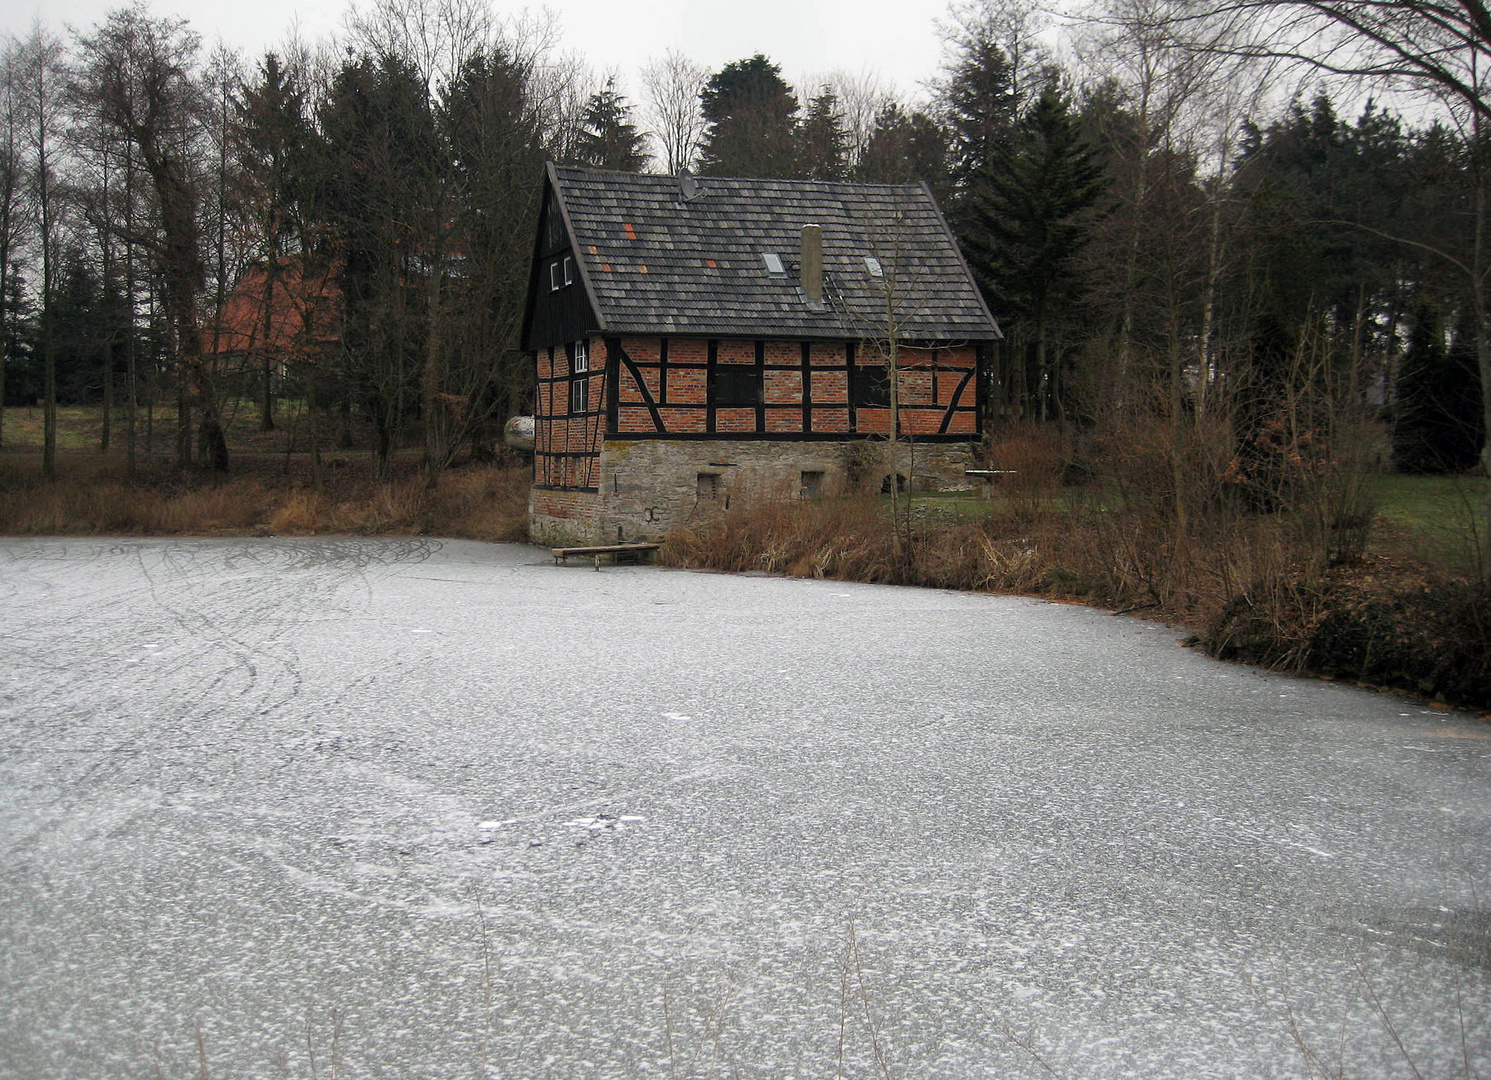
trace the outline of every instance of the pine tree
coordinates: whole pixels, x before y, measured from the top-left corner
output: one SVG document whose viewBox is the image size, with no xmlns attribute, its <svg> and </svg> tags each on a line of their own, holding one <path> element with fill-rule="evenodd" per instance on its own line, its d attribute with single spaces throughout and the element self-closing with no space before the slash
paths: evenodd
<svg viewBox="0 0 1491 1080">
<path fill-rule="evenodd" d="M 996 37 L 993 25 L 985 19 L 967 25 L 951 43 L 954 53 L 945 81 L 939 87 L 940 104 L 948 137 L 949 170 L 954 191 L 960 194 L 968 192 L 1016 130 L 1019 106 L 1014 70 Z"/>
<path fill-rule="evenodd" d="M 40 399 L 42 392 L 42 376 L 39 344 L 37 340 L 37 305 L 27 293 L 25 280 L 18 265 L 13 265 L 6 278 L 4 294 L 0 297 L 3 313 L 0 323 L 0 347 L 5 357 L 5 379 L 0 388 L 4 405 L 31 405 Z"/>
<path fill-rule="evenodd" d="M 700 161 L 702 174 L 724 176 L 793 177 L 797 167 L 798 101 L 789 85 L 781 78 L 780 67 L 759 53 L 750 58 L 728 64 L 708 80 L 700 99 L 707 126 Z"/>
<path fill-rule="evenodd" d="M 342 364 L 349 392 L 354 390 L 375 426 L 377 464 L 384 473 L 404 425 L 412 418 L 419 391 L 413 376 L 419 369 L 423 330 L 413 267 L 427 252 L 428 234 L 421 228 L 432 204 L 432 179 L 441 162 L 440 140 L 422 79 L 412 65 L 394 56 L 349 58 L 333 78 L 329 97 L 319 112 L 326 154 L 322 167 L 323 193 L 343 301 Z"/>
<path fill-rule="evenodd" d="M 284 68 L 278 56 L 271 51 L 262 59 L 257 82 L 246 88 L 239 109 L 236 149 L 243 180 L 241 196 L 262 244 L 258 254 L 264 265 L 263 324 L 256 328 L 268 340 L 275 295 L 281 290 L 287 256 L 300 254 L 300 279 L 308 278 L 308 265 L 313 256 L 310 240 L 314 199 L 312 181 L 317 144 L 308 119 L 304 92 L 298 79 Z M 274 429 L 275 371 L 279 359 L 266 350 L 259 358 L 260 424 L 262 431 Z"/>
<path fill-rule="evenodd" d="M 1014 346 L 1021 349 L 1026 366 L 1020 375 L 1041 419 L 1061 407 L 1058 371 L 1049 346 L 1049 331 L 1057 317 L 1086 291 L 1077 258 L 1091 236 L 1088 215 L 1105 189 L 1104 176 L 1091 146 L 1081 137 L 1079 123 L 1067 100 L 1058 90 L 1047 88 L 1022 119 L 1012 139 L 996 148 L 993 160 L 979 173 L 967 199 L 965 250 L 997 316 L 1014 321 Z"/>
<path fill-rule="evenodd" d="M 848 175 L 847 153 L 838 98 L 830 86 L 825 88 L 809 102 L 808 114 L 801 126 L 802 157 L 799 166 L 799 175 L 807 179 L 843 181 Z"/>
<path fill-rule="evenodd" d="M 581 129 L 576 150 L 576 163 L 596 168 L 626 172 L 640 172 L 647 160 L 645 140 L 631 120 L 632 108 L 616 90 L 614 77 L 608 80 L 604 88 L 590 96 L 581 118 Z"/>
<path fill-rule="evenodd" d="M 855 170 L 856 179 L 878 183 L 926 183 L 939 202 L 944 201 L 950 190 L 947 162 L 947 137 L 931 118 L 920 112 L 907 114 L 898 104 L 890 103 L 876 117 L 864 151 Z"/>
<path fill-rule="evenodd" d="M 1459 473 L 1476 464 L 1484 436 L 1481 420 L 1481 388 L 1476 362 L 1473 324 L 1465 314 L 1458 318 L 1453 342 L 1447 349 L 1442 318 L 1436 306 L 1422 302 L 1414 312 L 1413 327 L 1398 373 L 1396 416 L 1393 431 L 1393 463 L 1400 472 L 1423 474 Z"/>
</svg>

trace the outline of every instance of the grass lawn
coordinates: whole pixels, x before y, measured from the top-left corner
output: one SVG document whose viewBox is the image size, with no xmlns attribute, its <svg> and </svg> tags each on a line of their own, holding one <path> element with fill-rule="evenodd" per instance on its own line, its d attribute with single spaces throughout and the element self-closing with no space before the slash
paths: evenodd
<svg viewBox="0 0 1491 1080">
<path fill-rule="evenodd" d="M 286 400 L 277 403 L 274 430 L 261 430 L 257 409 L 241 402 L 231 406 L 223 419 L 230 455 L 279 455 L 309 451 L 309 425 L 301 402 Z M 58 451 L 69 456 L 98 454 L 103 426 L 102 409 L 96 406 L 58 406 L 57 441 Z M 142 405 L 136 420 L 136 451 L 143 457 L 174 460 L 177 424 L 174 404 L 157 404 L 147 422 L 147 412 Z M 8 407 L 4 411 L 3 451 L 8 454 L 38 456 L 42 453 L 44 414 L 40 407 Z M 365 452 L 372 439 L 365 423 L 356 419 L 352 433 L 356 449 L 336 448 L 335 420 L 322 417 L 320 436 L 323 453 L 347 455 Z M 112 420 L 110 454 L 123 461 L 127 427 L 122 407 L 116 407 Z"/>
<path fill-rule="evenodd" d="M 1376 504 L 1379 518 L 1389 531 L 1403 538 L 1414 553 L 1425 560 L 1456 570 L 1474 570 L 1477 565 L 1477 545 L 1482 542 L 1488 528 L 1487 503 L 1489 482 L 1486 478 L 1463 476 L 1450 477 L 1379 474 L 1369 480 L 1369 491 Z"/>
</svg>

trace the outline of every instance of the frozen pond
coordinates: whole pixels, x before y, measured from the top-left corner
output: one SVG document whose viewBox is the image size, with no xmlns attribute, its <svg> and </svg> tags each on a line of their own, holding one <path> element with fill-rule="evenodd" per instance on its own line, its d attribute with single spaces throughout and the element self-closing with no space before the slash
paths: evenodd
<svg viewBox="0 0 1491 1080">
<path fill-rule="evenodd" d="M 414 540 L 10 540 L 0 551 L 0 1078 L 200 1077 L 272 1077 L 682 1078 L 1291 1077 L 1315 1074 L 1461 1076 L 1491 1073 L 1491 726 L 1395 698 L 1217 663 L 1179 646 L 1174 631 L 1093 611 L 1012 598 L 641 568 L 556 567 L 539 548 Z"/>
</svg>

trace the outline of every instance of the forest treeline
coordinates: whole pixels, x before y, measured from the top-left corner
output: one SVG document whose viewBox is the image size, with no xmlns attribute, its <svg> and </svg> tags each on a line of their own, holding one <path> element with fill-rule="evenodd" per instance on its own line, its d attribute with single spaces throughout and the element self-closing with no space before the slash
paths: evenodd
<svg viewBox="0 0 1491 1080">
<path fill-rule="evenodd" d="M 142 407 L 175 409 L 180 463 L 227 467 L 221 417 L 230 402 L 251 404 L 266 429 L 295 401 L 318 447 L 366 425 L 385 468 L 394 449 L 421 438 L 430 470 L 529 402 L 532 375 L 518 343 L 544 161 L 617 169 L 926 184 L 937 197 L 1004 332 L 988 425 L 1041 421 L 1087 432 L 1167 428 L 1176 490 L 1192 460 L 1175 448 L 1226 418 L 1214 471 L 1263 506 L 1280 500 L 1280 465 L 1323 458 L 1347 414 L 1390 431 L 1390 457 L 1404 471 L 1459 471 L 1475 465 L 1485 437 L 1487 156 L 1480 74 L 1489 42 L 1475 26 L 1447 46 L 1410 37 L 1421 5 L 1098 0 L 1058 35 L 1031 4 L 977 0 L 949 9 L 944 64 L 916 100 L 898 100 L 873 74 L 829 75 L 794 87 L 768 56 L 747 56 L 712 72 L 673 52 L 650 61 L 633 91 L 559 48 L 550 23 L 498 20 L 479 4 L 380 0 L 351 16 L 343 38 L 313 48 L 293 41 L 260 57 L 204 48 L 190 25 L 132 5 L 65 37 L 39 27 L 0 53 L 0 402 L 46 406 L 45 468 L 55 469 L 55 402 L 104 405 L 103 442 L 135 458 Z M 1379 49 L 1345 14 L 1383 9 L 1416 57 Z M 252 327 L 219 316 L 248 291 L 279 326 Z M 1302 57 L 1290 40 L 1312 40 L 1322 52 Z"/>
</svg>

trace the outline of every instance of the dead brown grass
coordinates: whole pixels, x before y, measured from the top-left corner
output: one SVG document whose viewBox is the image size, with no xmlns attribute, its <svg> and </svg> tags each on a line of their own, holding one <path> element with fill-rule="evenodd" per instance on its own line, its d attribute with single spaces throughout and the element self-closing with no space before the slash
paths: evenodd
<svg viewBox="0 0 1491 1080">
<path fill-rule="evenodd" d="M 307 465 L 288 473 L 277 460 L 226 479 L 159 468 L 128 483 L 85 462 L 56 483 L 44 481 L 30 470 L 0 467 L 0 533 L 28 535 L 200 535 L 377 533 L 435 535 L 496 541 L 526 540 L 526 503 L 529 475 L 524 466 L 472 466 L 443 472 L 432 488 L 414 468 L 388 481 L 376 480 L 359 468 L 332 469 L 319 489 L 310 485 Z"/>
</svg>

